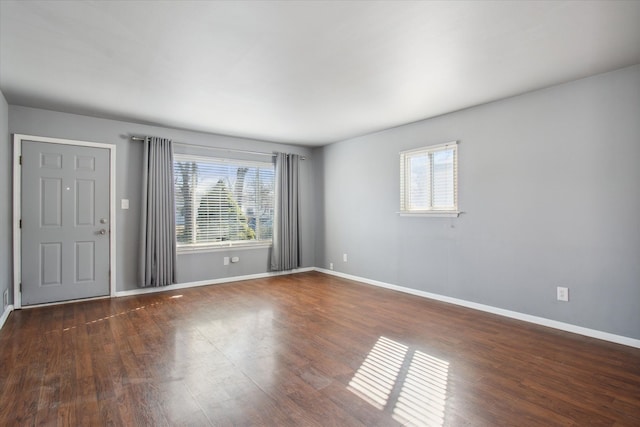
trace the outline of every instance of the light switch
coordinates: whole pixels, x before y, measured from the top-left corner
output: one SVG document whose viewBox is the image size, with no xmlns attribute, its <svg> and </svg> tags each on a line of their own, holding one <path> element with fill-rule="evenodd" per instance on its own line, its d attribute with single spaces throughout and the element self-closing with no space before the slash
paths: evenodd
<svg viewBox="0 0 640 427">
<path fill-rule="evenodd" d="M 129 200 L 127 199 L 121 199 L 121 209 L 129 209 Z"/>
</svg>

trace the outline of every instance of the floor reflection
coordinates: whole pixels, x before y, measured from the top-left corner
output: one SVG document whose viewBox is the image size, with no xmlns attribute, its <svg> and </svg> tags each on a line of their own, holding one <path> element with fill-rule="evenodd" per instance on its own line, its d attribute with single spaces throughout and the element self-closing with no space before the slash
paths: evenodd
<svg viewBox="0 0 640 427">
<path fill-rule="evenodd" d="M 445 361 L 418 350 L 413 351 L 407 346 L 385 337 L 380 337 L 359 368 L 347 387 L 352 392 L 378 409 L 391 411 L 394 419 L 406 425 L 443 427 L 445 417 L 449 364 Z"/>
</svg>

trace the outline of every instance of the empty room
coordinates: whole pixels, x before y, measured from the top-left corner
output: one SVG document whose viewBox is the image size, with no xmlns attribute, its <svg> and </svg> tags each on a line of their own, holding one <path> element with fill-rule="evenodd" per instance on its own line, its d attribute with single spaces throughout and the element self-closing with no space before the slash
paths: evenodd
<svg viewBox="0 0 640 427">
<path fill-rule="evenodd" d="M 639 426 L 640 419 L 640 1 L 0 1 L 0 426 Z"/>
</svg>

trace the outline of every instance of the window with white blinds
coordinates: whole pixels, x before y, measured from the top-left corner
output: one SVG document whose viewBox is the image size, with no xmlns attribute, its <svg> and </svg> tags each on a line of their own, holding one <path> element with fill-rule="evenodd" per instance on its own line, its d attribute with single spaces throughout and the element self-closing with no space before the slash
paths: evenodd
<svg viewBox="0 0 640 427">
<path fill-rule="evenodd" d="M 214 246 L 270 244 L 272 240 L 273 212 L 274 208 L 274 164 L 268 163 L 214 158 L 181 154 L 174 154 L 175 203 L 176 215 L 176 232 L 178 248 L 186 249 Z"/>
<path fill-rule="evenodd" d="M 418 214 L 445 213 L 458 214 L 457 190 L 457 142 L 405 151 L 400 153 L 401 192 L 400 209 L 400 214 Z"/>
</svg>

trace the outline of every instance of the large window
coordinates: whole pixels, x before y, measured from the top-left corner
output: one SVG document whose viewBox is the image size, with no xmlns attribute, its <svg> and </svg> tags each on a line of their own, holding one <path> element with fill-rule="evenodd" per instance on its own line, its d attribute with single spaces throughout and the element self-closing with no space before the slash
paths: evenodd
<svg viewBox="0 0 640 427">
<path fill-rule="evenodd" d="M 176 213 L 176 232 L 178 248 L 184 249 L 205 247 L 264 244 L 272 242 L 272 234 L 274 195 L 274 164 L 267 163 L 222 159 L 180 154 L 174 154 L 174 169 Z"/>
<path fill-rule="evenodd" d="M 457 146 L 456 142 L 406 151 L 400 153 L 401 187 L 401 214 L 458 214 L 457 189 Z"/>
</svg>

